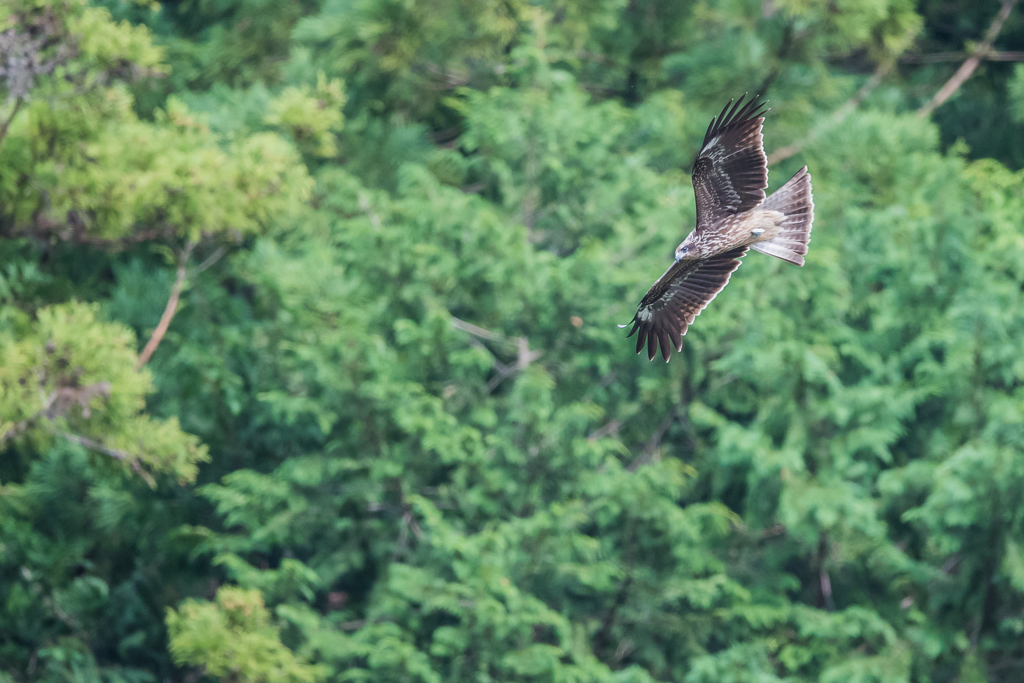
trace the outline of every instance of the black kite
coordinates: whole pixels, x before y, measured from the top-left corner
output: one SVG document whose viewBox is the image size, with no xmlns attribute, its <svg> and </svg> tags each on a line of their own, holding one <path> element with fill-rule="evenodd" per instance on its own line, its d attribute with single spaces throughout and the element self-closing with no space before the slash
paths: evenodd
<svg viewBox="0 0 1024 683">
<path fill-rule="evenodd" d="M 641 352 L 646 344 L 650 361 L 655 357 L 659 344 L 665 361 L 669 361 L 673 347 L 681 352 L 683 336 L 694 319 L 726 285 L 749 247 L 802 267 L 808 249 L 814 210 L 810 175 L 805 167 L 767 199 L 764 190 L 767 186 L 767 161 L 761 141 L 764 109 L 756 96 L 743 106 L 744 97 L 730 103 L 711 122 L 693 167 L 692 178 L 696 200 L 696 227 L 676 249 L 674 262 L 644 296 L 632 321 L 633 327 L 627 338 L 638 331 L 637 354 Z"/>
</svg>

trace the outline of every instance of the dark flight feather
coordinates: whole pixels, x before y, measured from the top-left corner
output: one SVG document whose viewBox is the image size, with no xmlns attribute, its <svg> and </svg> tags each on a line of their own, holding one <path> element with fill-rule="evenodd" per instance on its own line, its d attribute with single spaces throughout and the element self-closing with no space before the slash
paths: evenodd
<svg viewBox="0 0 1024 683">
<path fill-rule="evenodd" d="M 653 360 L 660 345 L 663 358 L 668 362 L 673 348 L 681 350 L 682 338 L 695 318 L 728 283 L 732 273 L 738 268 L 747 250 L 745 246 L 704 259 L 684 259 L 673 264 L 652 287 L 643 299 L 633 320 L 634 324 L 627 338 L 638 332 L 636 351 L 640 354 L 646 343 L 649 360 Z"/>
<path fill-rule="evenodd" d="M 767 161 L 762 144 L 762 126 L 766 109 L 756 96 L 744 105 L 744 96 L 726 106 L 718 117 L 713 119 L 707 131 L 700 151 L 693 167 L 692 177 L 697 207 L 697 228 L 712 225 L 726 215 L 735 214 L 756 207 L 764 201 L 768 175 Z"/>
<path fill-rule="evenodd" d="M 697 217 L 695 229 L 677 249 L 675 261 L 646 293 L 632 321 L 633 326 L 627 338 L 637 333 L 636 351 L 639 355 L 646 345 L 648 358 L 652 361 L 659 347 L 667 363 L 673 349 L 681 350 L 683 336 L 696 317 L 725 286 L 749 247 L 797 265 L 803 265 L 814 217 L 811 180 L 806 167 L 766 200 L 767 161 L 762 144 L 763 104 L 756 96 L 744 104 L 745 96 L 727 106 L 711 121 L 694 165 L 692 176 L 696 199 Z"/>
</svg>

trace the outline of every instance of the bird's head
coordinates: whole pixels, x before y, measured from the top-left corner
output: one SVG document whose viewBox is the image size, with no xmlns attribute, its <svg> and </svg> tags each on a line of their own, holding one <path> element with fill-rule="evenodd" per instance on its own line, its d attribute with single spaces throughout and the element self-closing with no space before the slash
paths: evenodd
<svg viewBox="0 0 1024 683">
<path fill-rule="evenodd" d="M 683 259 L 689 254 L 690 250 L 690 245 L 685 241 L 676 248 L 675 253 L 675 259 L 677 262 Z"/>
</svg>

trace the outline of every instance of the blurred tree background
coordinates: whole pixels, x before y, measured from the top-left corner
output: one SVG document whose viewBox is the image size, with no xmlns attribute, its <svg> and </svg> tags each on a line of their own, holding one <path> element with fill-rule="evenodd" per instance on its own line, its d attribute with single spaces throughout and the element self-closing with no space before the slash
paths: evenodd
<svg viewBox="0 0 1024 683">
<path fill-rule="evenodd" d="M 0 21 L 0 682 L 324 681 L 689 683 L 1015 681 L 1024 679 L 1024 70 L 1024 19 L 1011 0 L 368 0 L 6 0 Z M 689 166 L 711 116 L 744 91 L 772 100 L 764 134 L 776 187 L 805 163 L 813 174 L 818 218 L 804 269 L 752 253 L 667 365 L 639 359 L 619 328 L 695 221 Z M 978 69 L 931 115 L 916 114 L 970 56 Z"/>
</svg>

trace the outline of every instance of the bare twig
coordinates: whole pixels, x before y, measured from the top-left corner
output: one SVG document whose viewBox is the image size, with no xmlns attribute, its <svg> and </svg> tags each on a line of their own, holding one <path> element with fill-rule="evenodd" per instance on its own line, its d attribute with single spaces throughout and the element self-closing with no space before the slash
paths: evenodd
<svg viewBox="0 0 1024 683">
<path fill-rule="evenodd" d="M 613 629 L 618 611 L 625 604 L 632 581 L 632 575 L 629 575 L 621 584 L 612 604 L 602 621 L 601 627 L 595 635 L 593 641 L 592 651 L 600 656 L 602 649 L 603 651 Z"/>
<path fill-rule="evenodd" d="M 835 605 L 831 582 L 829 574 L 825 566 L 825 561 L 828 548 L 828 540 L 825 532 L 820 532 L 818 548 L 816 554 L 816 561 L 819 577 L 819 606 L 825 607 L 830 612 L 835 611 Z"/>
<path fill-rule="evenodd" d="M 160 228 L 141 231 L 120 239 L 112 240 L 105 239 L 86 234 L 83 228 L 76 229 L 67 236 L 73 242 L 87 244 L 116 251 L 122 251 L 142 242 L 162 238 L 170 238 L 174 231 L 172 225 Z M 54 226 L 63 227 L 58 224 L 48 224 L 41 219 L 37 219 L 37 223 L 42 230 Z"/>
<path fill-rule="evenodd" d="M 587 437 L 588 442 L 594 442 L 602 438 L 610 436 L 617 436 L 622 423 L 618 419 L 613 419 L 601 427 L 591 432 Z"/>
<path fill-rule="evenodd" d="M 77 404 L 81 409 L 82 417 L 88 419 L 90 415 L 89 404 L 93 397 L 98 396 L 108 398 L 110 394 L 110 382 L 102 381 L 83 387 L 61 387 L 44 397 L 42 407 L 32 415 L 14 425 L 0 437 L 0 444 L 11 438 L 15 438 L 34 426 L 41 420 L 51 420 L 66 415 L 72 406 Z"/>
<path fill-rule="evenodd" d="M 353 631 L 358 630 L 362 628 L 367 624 L 367 620 L 355 620 L 351 621 L 340 623 L 341 630 L 346 631 Z"/>
<path fill-rule="evenodd" d="M 89 438 L 56 429 L 48 429 L 51 433 L 68 441 L 92 450 L 102 453 L 122 462 L 130 462 L 134 459 L 128 452 L 118 449 L 111 448 Z"/>
<path fill-rule="evenodd" d="M 148 361 L 156 349 L 166 332 L 176 312 L 181 292 L 185 283 L 187 261 L 196 243 L 190 241 L 180 255 L 175 282 L 172 286 L 168 302 L 158 324 L 137 361 L 137 369 L 141 369 Z"/>
<path fill-rule="evenodd" d="M 449 323 L 455 328 L 486 340 L 496 342 L 504 342 L 509 341 L 508 337 L 485 329 L 452 316 Z"/>
<path fill-rule="evenodd" d="M 542 351 L 530 350 L 527 337 L 516 337 L 516 344 L 518 352 L 516 366 L 517 370 L 522 370 L 529 366 L 531 363 L 542 355 Z"/>
<path fill-rule="evenodd" d="M 495 366 L 496 374 L 490 381 L 487 386 L 487 393 L 493 392 L 501 383 L 505 379 L 514 375 L 528 367 L 531 362 L 541 356 L 542 352 L 529 349 L 527 337 L 516 337 L 515 341 L 517 345 L 518 353 L 516 362 L 508 365 L 502 363 L 495 358 L 494 362 Z"/>
<path fill-rule="evenodd" d="M 523 370 L 541 356 L 543 352 L 529 349 L 528 337 L 508 337 L 467 322 L 452 316 L 449 323 L 454 327 L 479 338 L 496 343 L 502 343 L 515 346 L 517 353 L 515 364 L 503 364 L 495 358 L 494 362 L 496 373 L 487 386 L 487 393 L 492 393 L 503 380 Z M 472 341 L 481 346 L 480 342 Z"/>
<path fill-rule="evenodd" d="M 493 392 L 505 379 L 515 374 L 515 370 L 514 366 L 505 365 L 496 360 L 495 361 L 495 366 L 496 374 L 488 383 L 486 389 L 486 393 L 489 394 Z"/>
<path fill-rule="evenodd" d="M 374 211 L 368 194 L 364 192 L 359 192 L 358 197 L 358 204 L 359 208 L 367 217 L 376 232 L 380 232 L 382 229 L 382 222 L 378 214 Z"/>
<path fill-rule="evenodd" d="M 48 406 L 45 406 L 26 419 L 16 423 L 3 434 L 0 438 L 0 446 L 9 439 L 19 436 L 33 426 L 35 422 L 44 416 Z"/>
<path fill-rule="evenodd" d="M 14 105 L 10 114 L 0 127 L 0 143 L 1 145 L 8 131 L 9 126 L 18 113 L 24 102 L 24 98 L 18 97 L 15 101 Z"/>
<path fill-rule="evenodd" d="M 83 447 L 103 454 L 122 462 L 127 462 L 134 472 L 144 479 L 151 487 L 155 486 L 155 481 L 151 474 L 141 467 L 137 459 L 126 451 L 110 447 L 86 437 L 55 428 L 47 423 L 41 426 L 51 434 Z M 10 430 L 0 438 L 0 443 L 21 433 L 38 420 L 44 418 L 53 419 L 47 414 L 49 406 L 42 409 L 29 419 L 20 423 Z"/>
<path fill-rule="evenodd" d="M 13 28 L 0 32 L 0 76 L 8 93 L 8 99 L 21 99 L 28 98 L 38 77 L 48 75 L 75 55 L 78 49 L 67 42 L 60 44 L 66 38 L 58 23 L 51 21 L 52 15 L 34 23 L 30 22 L 20 30 Z M 42 56 L 55 46 L 51 59 L 45 61 Z"/>
<path fill-rule="evenodd" d="M 137 459 L 127 452 L 120 449 L 111 448 L 89 438 L 74 434 L 48 426 L 47 431 L 70 442 L 111 457 L 121 462 L 127 462 L 134 472 L 144 479 L 150 487 L 155 487 L 156 483 L 151 474 L 141 467 Z"/>
<path fill-rule="evenodd" d="M 768 155 L 769 165 L 789 158 L 798 154 L 809 144 L 825 131 L 839 124 L 855 110 L 856 110 L 872 91 L 879 86 L 895 65 L 897 57 L 894 53 L 881 61 L 872 75 L 853 96 L 836 109 L 823 122 L 811 129 L 804 138 L 784 147 L 775 150 Z M 901 44 L 909 43 L 917 29 L 913 27 L 906 32 Z"/>
<path fill-rule="evenodd" d="M 929 64 L 961 61 L 973 55 L 968 52 L 949 52 L 922 54 L 907 54 L 900 57 L 899 61 L 904 63 L 919 64 Z M 975 52 L 974 55 L 985 61 L 1008 62 L 1024 62 L 1024 52 L 1016 51 L 1000 51 L 990 50 L 985 53 Z"/>
<path fill-rule="evenodd" d="M 828 570 L 822 569 L 819 576 L 821 592 L 824 600 L 827 611 L 831 612 L 835 610 L 835 604 Z"/>
<path fill-rule="evenodd" d="M 887 60 L 880 64 L 872 75 L 852 97 L 839 107 L 821 124 L 812 128 L 803 139 L 781 148 L 775 150 L 768 155 L 768 163 L 773 164 L 799 154 L 805 146 L 818 137 L 824 130 L 829 129 L 839 124 L 863 102 L 866 98 L 882 81 L 891 70 L 894 64 L 894 60 Z"/>
<path fill-rule="evenodd" d="M 226 249 L 223 247 L 219 247 L 214 253 L 193 270 L 193 276 L 203 272 L 214 264 L 226 253 Z"/>
<path fill-rule="evenodd" d="M 963 63 L 957 71 L 928 102 L 917 111 L 918 118 L 923 118 L 929 115 L 951 97 L 973 73 L 979 64 L 982 57 L 988 54 L 994 41 L 999 34 L 1006 20 L 1019 0 L 1003 0 L 1001 7 L 989 27 L 982 42 L 976 46 L 971 55 Z"/>
<path fill-rule="evenodd" d="M 3 232 L 3 237 L 13 237 L 25 235 L 40 237 L 52 236 L 76 244 L 88 244 L 116 252 L 123 251 L 138 243 L 160 238 L 172 238 L 175 226 L 164 226 L 160 228 L 141 231 L 122 238 L 113 240 L 96 237 L 85 233 L 86 225 L 74 211 L 68 211 L 66 223 L 52 220 L 43 213 L 36 216 L 32 225 L 18 229 L 9 228 Z"/>
<path fill-rule="evenodd" d="M 679 413 L 674 409 L 668 413 L 656 429 L 641 455 L 636 458 L 626 469 L 631 472 L 636 471 L 639 467 L 652 461 L 660 446 L 665 433 L 677 418 Z"/>
</svg>

